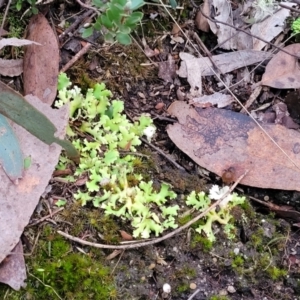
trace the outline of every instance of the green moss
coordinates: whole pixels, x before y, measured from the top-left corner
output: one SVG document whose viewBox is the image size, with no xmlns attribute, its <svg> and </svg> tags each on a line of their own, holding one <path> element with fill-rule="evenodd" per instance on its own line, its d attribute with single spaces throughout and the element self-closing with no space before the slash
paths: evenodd
<svg viewBox="0 0 300 300">
<path fill-rule="evenodd" d="M 202 251 L 207 253 L 210 252 L 213 246 L 213 243 L 205 237 L 197 233 L 196 233 L 192 235 L 191 246 L 192 249 L 201 247 L 200 248 Z"/>
<path fill-rule="evenodd" d="M 182 226 L 189 222 L 191 219 L 192 221 L 192 216 L 189 214 L 185 214 L 185 215 L 178 217 L 178 222 L 179 226 Z"/>
<path fill-rule="evenodd" d="M 191 279 L 196 277 L 197 273 L 195 269 L 188 266 L 184 266 L 180 269 L 175 271 L 174 274 L 174 275 L 176 279 L 185 278 Z"/>
<path fill-rule="evenodd" d="M 244 258 L 242 256 L 238 255 L 233 259 L 232 266 L 234 268 L 240 267 L 244 265 Z"/>
<path fill-rule="evenodd" d="M 216 295 L 214 295 L 210 297 L 209 300 L 229 300 L 231 299 L 226 296 Z"/>
<path fill-rule="evenodd" d="M 270 278 L 274 280 L 278 280 L 283 278 L 284 277 L 288 274 L 287 270 L 278 268 L 278 267 L 273 266 L 269 268 L 266 271 Z"/>
<path fill-rule="evenodd" d="M 189 284 L 187 283 L 180 283 L 177 287 L 176 289 L 178 293 L 183 293 L 189 290 Z"/>
<path fill-rule="evenodd" d="M 252 219 L 254 219 L 256 217 L 256 213 L 252 206 L 251 205 L 249 201 L 244 201 L 244 203 L 240 204 L 240 208 L 243 209 L 244 213 L 247 217 L 247 218 Z"/>
<path fill-rule="evenodd" d="M 261 251 L 263 248 L 264 242 L 263 244 L 264 234 L 263 228 L 259 228 L 251 235 L 250 239 L 251 243 L 257 250 L 257 251 Z"/>
<path fill-rule="evenodd" d="M 46 226 L 40 238 L 34 254 L 26 258 L 26 264 L 28 267 L 28 280 L 26 290 L 15 292 L 1 286 L 0 289 L 0 298 L 3 299 L 5 294 L 10 294 L 9 299 L 57 299 L 58 296 L 65 300 L 82 299 L 116 299 L 117 293 L 114 283 L 113 277 L 110 275 L 111 271 L 105 264 L 105 259 L 98 248 L 86 254 L 76 252 L 76 249 L 72 249 L 70 242 L 65 240 L 54 231 L 50 226 Z"/>
</svg>

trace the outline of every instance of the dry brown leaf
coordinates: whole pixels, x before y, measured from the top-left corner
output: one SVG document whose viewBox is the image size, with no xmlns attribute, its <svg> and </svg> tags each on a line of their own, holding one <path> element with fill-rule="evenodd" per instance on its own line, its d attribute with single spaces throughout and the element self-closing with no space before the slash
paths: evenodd
<svg viewBox="0 0 300 300">
<path fill-rule="evenodd" d="M 298 60 L 294 57 L 284 52 L 280 51 L 271 59 L 266 68 L 261 81 L 262 85 L 264 85 L 280 89 L 296 89 L 300 88 L 300 71 L 299 64 Z M 296 44 L 292 44 L 284 48 L 287 52 L 299 56 L 300 50 L 300 43 Z"/>
<path fill-rule="evenodd" d="M 210 28 L 207 18 L 205 17 L 204 16 L 201 11 L 206 15 L 209 16 L 211 15 L 210 8 L 209 0 L 204 0 L 204 3 L 200 5 L 201 7 L 201 8 L 196 15 L 195 22 L 197 29 L 198 29 L 204 32 L 209 32 Z"/>
<path fill-rule="evenodd" d="M 12 288 L 16 290 L 18 290 L 22 287 L 26 287 L 25 281 L 27 277 L 26 274 L 26 269 L 25 262 L 23 254 L 23 248 L 22 243 L 23 242 L 19 241 L 15 248 L 12 251 L 11 255 L 7 256 L 4 261 L 0 264 L 0 282 L 7 284 Z"/>
<path fill-rule="evenodd" d="M 217 92 L 213 93 L 215 94 L 209 95 L 204 95 L 200 97 L 196 97 L 189 101 L 189 104 L 193 104 L 193 106 L 198 107 L 204 108 L 217 105 L 218 108 L 222 108 L 227 106 L 231 104 L 231 103 L 235 101 L 232 95 L 228 95 Z"/>
<path fill-rule="evenodd" d="M 1 49 L 6 46 L 15 46 L 19 47 L 29 45 L 36 45 L 40 46 L 40 44 L 34 41 L 26 40 L 27 39 L 10 38 L 0 39 L 0 49 Z"/>
<path fill-rule="evenodd" d="M 224 74 L 243 67 L 264 61 L 271 58 L 272 54 L 267 52 L 250 50 L 242 50 L 213 56 L 211 58 L 214 62 L 220 71 Z M 208 57 L 197 58 L 187 53 L 181 52 L 180 57 L 182 61 L 180 68 L 176 73 L 181 77 L 188 77 L 188 71 L 187 62 L 188 60 L 189 66 L 193 66 L 199 70 L 202 74 L 202 76 L 210 76 L 216 74 L 212 71 L 213 67 L 212 64 Z"/>
<path fill-rule="evenodd" d="M 24 57 L 24 93 L 34 95 L 41 99 L 45 103 L 51 105 L 55 99 L 57 91 L 57 80 L 59 69 L 59 49 L 56 37 L 46 18 L 41 13 L 32 17 L 28 27 L 28 34 L 27 38 L 33 41 L 40 43 L 42 46 L 33 45 L 27 46 L 27 48 Z"/>
<path fill-rule="evenodd" d="M 175 62 L 172 56 L 172 55 L 169 54 L 168 59 L 167 61 L 159 63 L 159 70 L 158 77 L 162 79 L 166 82 L 170 82 L 173 83 L 173 81 L 176 75 L 176 69 Z"/>
<path fill-rule="evenodd" d="M 104 259 L 108 260 L 112 260 L 113 259 L 122 253 L 124 250 L 115 250 Z"/>
<path fill-rule="evenodd" d="M 4 76 L 14 77 L 15 76 L 19 76 L 23 71 L 23 59 L 17 59 L 11 60 L 1 59 L 0 57 L 0 74 Z"/>
<path fill-rule="evenodd" d="M 58 144 L 47 145 L 29 133 L 24 129 L 14 123 L 13 128 L 19 140 L 24 157 L 31 157 L 31 165 L 24 173 L 24 177 L 20 180 L 18 185 L 14 185 L 8 178 L 2 169 L 0 169 L 0 179 L 1 183 L 0 188 L 0 204 L 1 208 L 0 213 L 0 230 L 1 234 L 0 245 L 0 263 L 9 254 L 18 242 L 22 233 L 37 205 L 39 200 L 50 180 L 54 169 L 58 162 L 59 156 L 62 148 Z M 63 139 L 69 117 L 69 112 L 67 106 L 58 110 L 50 108 L 49 105 L 43 103 L 35 97 L 26 96 L 27 101 L 33 105 L 39 110 L 46 114 L 49 119 L 54 122 L 57 129 L 57 136 Z"/>
<path fill-rule="evenodd" d="M 179 148 L 201 166 L 220 176 L 228 169 L 234 170 L 234 181 L 247 170 L 250 172 L 242 179 L 241 183 L 246 185 L 263 188 L 268 188 L 300 191 L 300 182 L 299 178 L 300 170 L 291 162 L 287 158 L 262 131 L 249 116 L 222 109 L 212 108 L 203 109 L 199 108 L 191 108 L 187 103 L 176 101 L 169 107 L 168 112 L 178 118 L 178 123 L 171 125 L 167 128 L 168 135 L 177 146 Z M 286 153 L 300 166 L 300 136 L 299 132 L 288 129 L 281 125 L 269 124 L 262 125 L 269 134 L 273 137 Z"/>
<path fill-rule="evenodd" d="M 279 10 L 270 15 L 261 22 L 257 22 L 251 26 L 251 33 L 256 36 L 260 37 L 269 43 L 271 41 L 282 32 L 286 24 L 285 20 L 290 14 L 290 10 L 285 8 L 280 8 Z M 253 50 L 260 50 L 264 48 L 267 42 L 264 42 L 259 39 L 253 38 Z M 285 5 L 292 7 L 295 4 L 293 3 L 284 2 Z"/>
<path fill-rule="evenodd" d="M 128 241 L 133 240 L 133 236 L 125 231 L 123 230 L 121 230 L 119 231 L 121 235 L 123 240 Z"/>
</svg>

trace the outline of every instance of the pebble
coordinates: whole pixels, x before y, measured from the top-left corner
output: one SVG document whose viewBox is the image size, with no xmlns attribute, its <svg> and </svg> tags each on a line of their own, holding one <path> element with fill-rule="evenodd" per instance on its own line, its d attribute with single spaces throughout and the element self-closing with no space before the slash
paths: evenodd
<svg viewBox="0 0 300 300">
<path fill-rule="evenodd" d="M 236 288 L 235 290 L 234 286 L 228 286 L 227 289 L 228 292 L 231 293 L 231 294 L 236 292 Z"/>
<path fill-rule="evenodd" d="M 167 283 L 166 282 L 163 286 L 163 292 L 167 294 L 169 294 L 171 291 L 171 286 Z"/>
<path fill-rule="evenodd" d="M 219 291 L 219 295 L 221 296 L 225 296 L 229 294 L 228 293 L 225 289 L 223 289 Z"/>
<path fill-rule="evenodd" d="M 164 108 L 165 104 L 162 102 L 158 103 L 157 103 L 155 107 L 156 110 L 160 110 Z"/>
<path fill-rule="evenodd" d="M 190 289 L 194 290 L 195 289 L 197 288 L 197 285 L 194 283 L 190 283 Z"/>
<path fill-rule="evenodd" d="M 240 249 L 239 248 L 235 248 L 233 251 L 235 255 L 238 255 L 240 251 Z"/>
</svg>

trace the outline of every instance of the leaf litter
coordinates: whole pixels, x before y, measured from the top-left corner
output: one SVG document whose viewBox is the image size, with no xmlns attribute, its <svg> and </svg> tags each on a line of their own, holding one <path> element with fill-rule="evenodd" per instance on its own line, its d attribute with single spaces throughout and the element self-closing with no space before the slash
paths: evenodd
<svg viewBox="0 0 300 300">
<path fill-rule="evenodd" d="M 208 120 L 205 124 L 207 128 L 200 127 L 203 132 L 207 134 L 206 130 L 210 129 L 211 131 L 208 136 L 206 135 L 202 135 L 201 139 L 209 144 L 205 144 L 205 150 L 201 150 L 199 146 L 199 149 L 191 148 L 196 154 L 202 154 L 206 155 L 206 151 L 208 151 L 209 155 L 213 155 L 216 153 L 211 151 L 216 151 L 217 155 L 223 151 L 222 146 L 233 148 L 238 148 L 234 150 L 240 151 L 244 148 L 252 154 L 255 153 L 260 152 L 261 149 L 255 148 L 256 147 L 251 148 L 252 144 L 250 143 L 252 140 L 262 143 L 265 148 L 269 148 L 263 152 L 264 155 L 269 155 L 274 152 L 278 151 L 278 149 L 274 149 L 274 144 L 270 149 L 269 147 L 272 143 L 267 144 L 267 138 L 260 131 L 259 135 L 259 129 L 255 130 L 255 124 L 247 116 L 247 119 L 243 119 L 242 126 L 237 120 L 235 123 L 235 120 L 240 118 L 230 114 L 228 117 L 221 116 L 216 111 L 220 111 L 214 108 L 210 108 L 206 110 L 208 112 L 212 110 L 214 111 L 213 115 L 217 118 L 216 124 L 214 124 L 218 126 L 213 127 L 209 127 L 210 126 L 209 122 L 213 122 L 214 119 Z M 195 115 L 195 112 L 199 113 L 200 109 L 196 108 L 192 113 L 193 108 L 188 107 L 189 113 L 192 117 L 186 113 L 187 108 L 184 109 L 180 106 L 178 107 L 183 110 L 177 115 L 178 119 L 183 123 L 179 125 L 185 130 L 183 136 L 180 130 L 179 139 L 186 138 L 187 134 L 194 139 L 194 142 L 197 143 L 197 137 L 200 130 L 197 129 L 197 115 Z M 279 134 L 280 139 L 286 138 L 292 131 L 282 131 L 283 128 L 287 130 L 287 129 L 280 125 L 271 125 L 275 128 L 281 128 L 275 131 Z M 294 170 L 294 167 L 287 164 L 283 164 L 278 167 L 279 173 L 280 174 L 285 172 L 285 168 L 290 168 Z M 233 169 L 233 177 L 235 177 L 239 174 L 240 170 L 238 163 L 241 163 L 241 159 L 237 164 L 236 168 L 234 167 L 228 167 Z M 232 144 L 232 140 L 235 138 L 233 133 L 228 132 L 229 129 L 236 129 L 238 137 L 238 141 Z M 202 82 L 198 81 L 194 85 L 195 89 L 202 90 Z M 223 175 L 225 170 L 220 167 L 216 167 L 217 171 L 214 173 Z M 187 128 L 184 126 L 186 125 L 183 120 L 185 116 L 189 121 Z M 217 142 L 217 147 L 210 142 L 210 138 Z M 254 182 L 256 179 L 257 181 L 256 174 L 250 176 Z M 167 81 L 172 82 L 174 75 L 171 75 L 171 81 L 166 77 Z M 226 125 L 227 121 L 229 121 L 228 127 L 222 127 L 221 125 Z M 186 65 L 186 73 L 188 74 L 190 70 Z M 181 147 L 182 139 L 178 143 L 178 147 Z M 252 169 L 250 168 L 251 172 L 255 173 L 256 168 Z M 221 107 L 217 100 L 213 105 L 218 105 Z M 298 141 L 298 136 L 291 136 L 296 139 L 294 140 Z M 168 127 L 168 134 L 170 130 L 171 130 L 172 126 Z M 260 165 L 264 168 L 265 161 Z M 248 159 L 241 154 L 242 159 Z M 298 147 L 294 147 L 293 150 L 297 151 Z M 206 117 L 200 116 L 202 121 Z M 217 170 L 222 169 L 223 174 Z M 245 66 L 244 60 L 241 67 Z M 290 150 L 290 144 L 286 147 Z M 225 158 L 223 161 L 223 167 L 225 168 L 224 164 Z M 252 166 L 252 162 L 250 159 L 250 166 Z M 213 160 L 211 160 L 210 164 L 213 164 Z M 172 71 L 170 74 L 175 70 L 172 67 Z M 219 135 L 220 131 L 224 134 Z M 170 109 L 170 113 L 172 109 L 172 105 Z M 223 141 L 222 139 L 222 135 L 224 135 Z M 260 155 L 257 159 L 261 159 Z M 236 68 L 231 69 L 236 71 Z M 207 103 L 213 104 L 210 102 L 204 102 Z M 230 152 L 234 155 L 236 153 Z M 244 179 L 248 180 L 250 178 L 246 179 L 248 176 Z M 176 123 L 173 127 L 177 126 Z M 241 168 L 245 167 L 244 164 Z M 174 105 L 177 105 L 175 101 Z M 212 74 L 207 76 L 213 75 L 212 71 Z M 280 158 L 283 160 L 285 158 Z M 248 132 L 251 131 L 251 134 Z M 233 121 L 231 120 L 233 117 Z M 275 163 L 277 163 L 275 159 Z"/>
<path fill-rule="evenodd" d="M 30 45 L 34 48 L 28 49 L 25 56 L 24 68 L 24 82 L 25 92 L 39 95 L 44 102 L 32 95 L 28 95 L 25 100 L 17 93 L 1 82 L 0 89 L 2 104 L 1 111 L 6 115 L 6 106 L 14 102 L 16 121 L 25 124 L 26 120 L 28 130 L 30 130 L 45 141 L 41 141 L 19 125 L 12 123 L 13 132 L 7 138 L 13 139 L 16 133 L 15 145 L 18 139 L 21 151 L 17 145 L 12 148 L 13 143 L 9 142 L 10 148 L 3 148 L 16 163 L 10 165 L 18 167 L 13 170 L 7 168 L 7 158 L 0 169 L 1 183 L 0 188 L 1 192 L 0 231 L 3 233 L 0 240 L 1 251 L 0 258 L 1 265 L 0 272 L 0 281 L 9 285 L 18 291 L 24 284 L 26 277 L 26 271 L 24 259 L 22 253 L 22 244 L 19 240 L 47 185 L 57 164 L 61 150 L 61 146 L 51 143 L 64 137 L 69 117 L 68 106 L 56 111 L 50 107 L 56 96 L 58 68 L 58 45 L 52 30 L 44 16 L 39 15 L 32 18 L 30 37 L 38 41 L 33 41 L 14 39 L 4 39 L 0 41 L 2 47 L 9 45 L 17 46 Z M 20 65 L 21 60 L 2 60 L 2 74 L 8 76 L 17 76 L 23 69 Z M 47 133 L 54 134 L 47 145 L 45 138 L 45 132 L 39 136 L 38 132 L 48 122 L 52 129 Z M 31 120 L 36 119 L 38 113 L 42 118 L 38 125 L 30 124 Z M 29 168 L 23 170 L 24 160 L 29 158 L 31 162 Z M 35 108 L 35 116 L 29 116 Z M 13 184 L 19 177 L 18 185 Z M 8 133 L 10 128 L 6 126 L 6 130 Z M 24 119 L 21 114 L 27 114 Z M 15 116 L 9 115 L 13 120 Z M 2 115 L 3 121 L 7 120 Z M 6 136 L 2 134 L 1 139 Z M 55 123 L 55 127 L 51 122 Z"/>
</svg>

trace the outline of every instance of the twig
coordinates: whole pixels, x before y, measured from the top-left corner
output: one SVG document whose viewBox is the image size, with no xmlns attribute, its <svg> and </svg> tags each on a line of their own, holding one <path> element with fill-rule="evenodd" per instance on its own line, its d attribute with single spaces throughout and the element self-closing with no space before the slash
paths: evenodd
<svg viewBox="0 0 300 300">
<path fill-rule="evenodd" d="M 119 258 L 111 273 L 112 276 L 113 274 L 121 259 L 125 252 L 125 250 L 123 250 L 119 257 Z"/>
<path fill-rule="evenodd" d="M 45 216 L 41 218 L 35 222 L 27 226 L 28 227 L 32 227 L 46 220 L 50 217 L 51 217 L 64 209 L 63 207 L 62 207 L 58 209 L 52 212 L 52 213 Z"/>
<path fill-rule="evenodd" d="M 41 231 L 39 230 L 36 238 L 34 242 L 34 244 L 30 252 L 29 253 L 25 253 L 22 255 L 27 256 L 31 256 L 33 253 L 37 244 Z"/>
<path fill-rule="evenodd" d="M 0 30 L 0 38 L 1 40 L 1 35 L 3 31 L 5 20 L 6 22 L 6 17 L 12 0 L 9 0 L 7 5 L 5 11 L 1 25 Z"/>
<path fill-rule="evenodd" d="M 95 11 L 98 15 L 100 14 L 100 10 L 95 8 L 96 7 L 93 7 L 84 3 L 79 0 L 76 0 L 77 3 L 81 6 L 90 10 L 91 10 Z"/>
<path fill-rule="evenodd" d="M 59 35 L 59 40 L 61 41 L 68 33 L 72 31 L 84 20 L 88 17 L 89 17 L 93 14 L 93 10 L 89 10 L 87 11 L 76 19 L 76 21 L 69 26 L 66 30 Z"/>
<path fill-rule="evenodd" d="M 165 153 L 160 149 L 155 146 L 147 141 L 146 139 L 142 138 L 140 138 L 142 141 L 154 149 L 158 152 L 163 156 L 176 167 L 180 170 L 185 171 L 185 169 L 177 163 Z"/>
<path fill-rule="evenodd" d="M 294 12 L 300 13 L 300 10 L 296 9 L 292 7 L 290 7 L 282 3 L 278 3 L 279 6 L 286 9 L 290 10 Z"/>
<path fill-rule="evenodd" d="M 196 32 L 194 32 L 192 36 L 193 36 L 193 37 L 196 41 L 200 48 L 202 48 L 202 49 L 205 53 L 211 62 L 213 66 L 215 69 L 215 71 L 219 73 L 224 75 L 217 65 L 216 64 L 212 58 L 212 55 L 210 51 L 209 51 Z"/>
<path fill-rule="evenodd" d="M 149 241 L 126 245 L 112 245 L 100 244 L 86 241 L 82 239 L 75 237 L 64 232 L 59 230 L 57 233 L 71 240 L 79 243 L 84 245 L 91 246 L 96 248 L 109 249 L 132 249 L 151 245 L 156 244 L 160 242 L 170 238 L 179 233 L 185 229 L 189 227 L 200 219 L 207 215 L 207 213 L 219 205 L 220 202 L 231 193 L 238 184 L 245 176 L 248 172 L 248 170 L 241 176 L 240 176 L 230 189 L 223 195 L 223 197 L 218 200 L 205 210 L 196 217 L 184 225 L 165 235 L 159 238 L 154 239 Z"/>
<path fill-rule="evenodd" d="M 200 289 L 197 289 L 188 299 L 188 300 L 192 300 L 200 291 Z"/>
<path fill-rule="evenodd" d="M 61 72 L 66 72 L 76 61 L 88 51 L 92 44 L 87 42 L 85 46 L 68 62 L 60 71 Z"/>
</svg>

